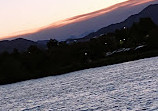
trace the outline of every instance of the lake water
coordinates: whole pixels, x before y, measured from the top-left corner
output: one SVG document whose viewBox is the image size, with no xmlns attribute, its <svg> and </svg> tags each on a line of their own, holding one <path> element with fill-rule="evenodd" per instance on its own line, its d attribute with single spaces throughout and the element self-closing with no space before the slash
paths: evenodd
<svg viewBox="0 0 158 111">
<path fill-rule="evenodd" d="M 13 84 L 5 85 L 0 86 L 0 111 L 136 111 L 140 111 L 144 110 L 151 111 L 158 111 L 158 56 L 153 58 L 143 59 L 140 60 L 113 65 L 96 68 L 88 69 L 80 71 L 74 72 L 59 76 L 49 77 L 33 80 L 26 81 Z"/>
</svg>

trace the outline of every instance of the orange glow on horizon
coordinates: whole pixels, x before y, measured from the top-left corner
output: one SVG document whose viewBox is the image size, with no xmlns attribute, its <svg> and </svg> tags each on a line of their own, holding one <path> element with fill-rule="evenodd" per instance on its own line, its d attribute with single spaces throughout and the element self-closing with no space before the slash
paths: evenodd
<svg viewBox="0 0 158 111">
<path fill-rule="evenodd" d="M 14 33 L 10 33 L 10 34 L 4 36 L 0 36 L 1 41 L 2 39 L 6 39 L 13 38 L 17 36 L 30 34 L 33 33 L 40 31 L 44 29 L 54 28 L 58 28 L 66 25 L 69 24 L 82 21 L 86 20 L 90 18 L 92 18 L 98 16 L 102 14 L 108 13 L 117 9 L 118 8 L 126 6 L 130 7 L 142 4 L 153 1 L 156 1 L 154 0 L 123 0 L 126 2 L 122 2 L 111 6 L 100 10 L 85 14 L 80 15 L 66 19 L 55 22 L 49 25 L 38 28 L 33 29 L 29 30 L 19 31 Z"/>
<path fill-rule="evenodd" d="M 85 13 L 94 12 L 94 11 L 102 9 L 127 0 L 113 0 L 109 1 L 103 0 L 57 0 L 0 0 L 0 39 L 7 38 L 9 37 L 23 34 L 25 32 L 31 32 L 29 33 L 39 30 L 41 26 L 42 27 L 48 26 L 50 24 L 55 23 L 58 21 L 65 20 L 66 18 L 70 18 L 74 16 L 81 15 Z"/>
<path fill-rule="evenodd" d="M 135 6 L 147 3 L 155 0 L 148 0 L 146 1 L 136 0 L 140 2 L 136 3 L 132 3 L 134 4 L 131 6 Z"/>
</svg>

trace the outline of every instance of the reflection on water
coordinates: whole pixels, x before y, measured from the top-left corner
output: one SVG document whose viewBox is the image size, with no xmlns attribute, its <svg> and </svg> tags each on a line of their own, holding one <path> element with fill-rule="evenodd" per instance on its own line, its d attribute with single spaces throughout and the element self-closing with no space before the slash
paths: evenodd
<svg viewBox="0 0 158 111">
<path fill-rule="evenodd" d="M 22 82 L 13 84 L 0 86 L 0 111 L 61 111 L 74 111 L 78 110 L 87 111 L 99 111 L 104 110 L 102 111 L 110 110 L 110 111 L 147 110 L 155 111 L 158 110 L 158 57 L 154 57 L 156 58 L 151 58 L 114 65 L 97 68 L 89 69 L 81 71 L 74 72 L 60 76 L 50 77 L 39 79 Z"/>
</svg>

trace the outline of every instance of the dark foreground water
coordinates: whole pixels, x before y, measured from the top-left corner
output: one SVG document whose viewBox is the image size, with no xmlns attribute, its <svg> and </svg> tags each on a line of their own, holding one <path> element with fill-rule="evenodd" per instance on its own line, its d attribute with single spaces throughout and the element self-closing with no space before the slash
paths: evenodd
<svg viewBox="0 0 158 111">
<path fill-rule="evenodd" d="M 89 69 L 81 71 L 74 72 L 59 76 L 51 77 L 27 81 L 13 84 L 0 86 L 0 111 L 131 111 L 140 111 L 144 110 L 151 111 L 158 111 L 158 57 L 154 57 L 156 58 L 151 58 L 114 65 L 97 68 Z"/>
</svg>

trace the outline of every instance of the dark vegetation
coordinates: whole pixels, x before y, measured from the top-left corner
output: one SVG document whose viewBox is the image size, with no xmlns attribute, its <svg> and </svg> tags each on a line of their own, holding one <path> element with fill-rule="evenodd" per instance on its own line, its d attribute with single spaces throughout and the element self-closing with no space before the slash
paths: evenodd
<svg viewBox="0 0 158 111">
<path fill-rule="evenodd" d="M 0 84 L 6 84 L 25 80 L 43 77 L 57 75 L 69 72 L 83 69 L 88 68 L 95 67 L 112 64 L 128 61 L 134 60 L 142 58 L 157 56 L 158 54 L 158 26 L 155 25 L 150 18 L 142 18 L 138 23 L 134 23 L 129 29 L 125 27 L 116 31 L 112 33 L 108 33 L 108 34 L 93 38 L 89 41 L 85 42 L 76 42 L 69 44 L 65 42 L 60 42 L 51 39 L 47 44 L 47 50 L 41 50 L 35 45 L 30 46 L 25 52 L 19 52 L 16 48 L 12 53 L 4 52 L 0 54 Z"/>
</svg>

